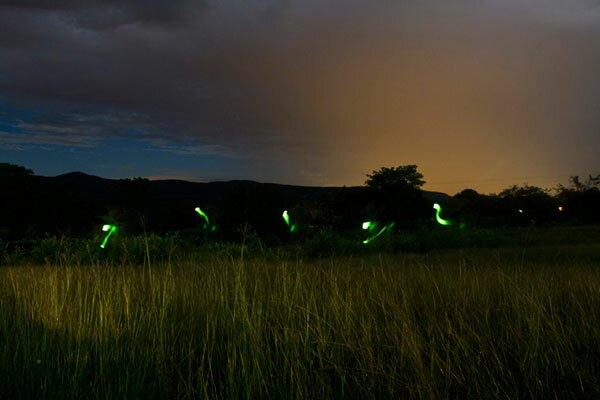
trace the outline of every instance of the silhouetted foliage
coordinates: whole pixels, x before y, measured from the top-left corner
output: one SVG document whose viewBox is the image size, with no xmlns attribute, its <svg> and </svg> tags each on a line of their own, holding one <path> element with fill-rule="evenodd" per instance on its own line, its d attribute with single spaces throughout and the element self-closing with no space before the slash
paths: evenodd
<svg viewBox="0 0 600 400">
<path fill-rule="evenodd" d="M 497 224 L 498 216 L 501 212 L 501 208 L 500 199 L 496 196 L 484 195 L 479 193 L 472 189 L 465 189 L 454 196 L 446 211 L 457 220 L 468 226 L 492 226 Z"/>
<path fill-rule="evenodd" d="M 523 186 L 513 185 L 500 193 L 503 214 L 507 221 L 521 225 L 543 223 L 553 219 L 557 216 L 556 209 L 556 201 L 550 196 L 549 191 L 535 186 L 525 185 Z"/>
<path fill-rule="evenodd" d="M 8 238 L 24 237 L 25 235 L 34 236 L 34 231 L 33 220 L 31 216 L 34 205 L 35 192 L 34 187 L 33 171 L 17 165 L 6 163 L 0 163 L 0 187 L 2 191 L 0 198 L 0 234 Z"/>
<path fill-rule="evenodd" d="M 423 179 L 423 175 L 417 171 L 417 165 L 406 165 L 391 168 L 383 167 L 379 170 L 367 175 L 367 179 L 365 185 L 369 188 L 379 190 L 401 189 L 402 190 L 409 189 L 418 190 L 426 183 Z"/>
<path fill-rule="evenodd" d="M 33 171 L 24 167 L 18 165 L 7 163 L 0 163 L 0 179 L 18 179 L 29 178 L 33 175 Z"/>
<path fill-rule="evenodd" d="M 158 215 L 159 211 L 155 205 L 154 191 L 151 182 L 147 179 L 138 177 L 131 179 L 120 179 L 116 185 L 116 203 L 114 208 L 111 212 L 111 216 L 122 224 L 126 226 L 129 232 L 133 234 L 138 234 L 158 227 L 153 224 L 154 218 Z"/>
<path fill-rule="evenodd" d="M 600 222 L 600 216 L 597 211 L 600 206 L 600 174 L 594 177 L 589 175 L 587 182 L 581 182 L 578 176 L 572 176 L 570 179 L 570 187 L 558 186 L 556 198 L 563 209 L 562 214 L 563 219 L 581 223 Z"/>
<path fill-rule="evenodd" d="M 570 224 L 594 223 L 600 221 L 597 210 L 600 205 L 600 176 L 589 176 L 585 181 L 572 176 L 569 187 L 558 186 L 554 197 L 547 190 L 532 186 L 512 186 L 495 195 L 484 195 L 468 188 L 451 198 L 442 193 L 422 192 L 424 180 L 416 165 L 382 168 L 368 175 L 364 187 L 320 188 L 265 184 L 249 181 L 216 182 L 204 184 L 176 181 L 151 181 L 142 178 L 110 180 L 75 172 L 52 178 L 35 176 L 31 170 L 17 165 L 0 163 L 0 239 L 34 239 L 57 236 L 96 237 L 105 223 L 117 225 L 122 236 L 175 232 L 199 245 L 213 239 L 240 240 L 239 227 L 246 224 L 253 237 L 265 239 L 270 243 L 291 243 L 310 240 L 316 237 L 332 238 L 327 232 L 333 231 L 345 240 L 358 241 L 364 234 L 361 228 L 362 221 L 372 220 L 383 226 L 395 221 L 395 230 L 423 229 L 425 237 L 434 229 L 441 229 L 435 224 L 433 202 L 441 202 L 444 217 L 452 222 L 450 229 L 465 227 L 498 227 L 515 225 Z M 206 222 L 194 212 L 195 207 L 202 207 L 216 229 L 206 229 Z M 292 233 L 281 216 L 286 209 L 296 230 Z"/>
<path fill-rule="evenodd" d="M 571 176 L 569 180 L 571 185 L 571 189 L 580 192 L 600 187 L 600 173 L 596 176 L 588 175 L 588 178 L 586 182 L 581 182 L 579 176 Z"/>
<path fill-rule="evenodd" d="M 282 211 L 291 205 L 269 186 L 253 182 L 243 181 L 234 186 L 218 200 L 219 214 L 218 224 L 222 227 L 220 235 L 230 239 L 239 238 L 239 225 L 247 222 L 252 230 L 263 236 L 273 232 L 282 235 L 286 232 L 285 222 L 282 218 Z"/>
<path fill-rule="evenodd" d="M 326 219 L 321 226 L 332 226 L 338 231 L 347 231 L 357 229 L 364 220 L 369 218 L 365 210 L 369 201 L 369 195 L 367 189 L 363 187 L 344 187 L 323 199 L 323 211 Z"/>
<path fill-rule="evenodd" d="M 430 214 L 428 202 L 424 200 L 421 191 L 421 187 L 425 182 L 422 174 L 418 172 L 416 164 L 389 168 L 385 167 L 368 175 L 365 184 L 369 192 L 371 200 L 368 206 L 368 213 L 371 219 L 386 222 L 393 222 L 402 227 L 413 227 L 417 225 L 416 220 Z"/>
</svg>

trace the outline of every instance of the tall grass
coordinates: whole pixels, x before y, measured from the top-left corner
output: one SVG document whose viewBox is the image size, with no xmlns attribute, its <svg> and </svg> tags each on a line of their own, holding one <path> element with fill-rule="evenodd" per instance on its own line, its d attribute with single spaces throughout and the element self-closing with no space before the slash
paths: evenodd
<svg viewBox="0 0 600 400">
<path fill-rule="evenodd" d="M 305 261 L 246 259 L 232 257 L 136 266 L 33 266 L 0 268 L 0 398 L 223 398 L 300 399 L 331 398 L 520 398 L 600 398 L 600 265 L 587 257 L 599 248 L 582 248 L 548 249 L 531 254 L 521 249 L 461 251 L 407 256 L 363 256 Z"/>
</svg>

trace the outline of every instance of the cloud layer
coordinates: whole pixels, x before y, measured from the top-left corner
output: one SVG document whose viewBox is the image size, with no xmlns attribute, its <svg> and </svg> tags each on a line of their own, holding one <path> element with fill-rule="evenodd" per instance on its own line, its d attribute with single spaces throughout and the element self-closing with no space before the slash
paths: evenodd
<svg viewBox="0 0 600 400">
<path fill-rule="evenodd" d="M 593 172 L 599 167 L 600 93 L 600 6 L 588 0 L 574 2 L 509 0 L 443 2 L 439 0 L 371 1 L 275 1 L 80 1 L 4 0 L 0 2 L 0 102 L 6 105 L 0 128 L 0 142 L 9 145 L 46 144 L 72 146 L 96 146 L 100 141 L 120 138 L 140 142 L 139 153 L 149 150 L 199 157 L 215 154 L 252 161 L 255 179 L 311 184 L 361 184 L 365 174 L 384 165 L 419 164 L 429 182 L 438 182 L 440 190 L 455 189 L 442 184 L 455 181 L 491 182 L 502 177 L 566 176 L 583 171 Z"/>
</svg>

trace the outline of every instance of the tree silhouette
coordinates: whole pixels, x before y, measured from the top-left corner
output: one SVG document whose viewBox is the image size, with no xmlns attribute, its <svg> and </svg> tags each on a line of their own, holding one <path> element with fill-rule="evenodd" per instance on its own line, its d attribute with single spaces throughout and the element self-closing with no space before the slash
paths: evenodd
<svg viewBox="0 0 600 400">
<path fill-rule="evenodd" d="M 504 190 L 498 195 L 502 202 L 504 217 L 509 222 L 520 224 L 545 223 L 555 216 L 555 211 L 557 207 L 556 202 L 550 195 L 548 190 L 526 184 L 522 186 L 514 185 Z"/>
<path fill-rule="evenodd" d="M 499 216 L 502 214 L 502 207 L 501 200 L 498 196 L 481 194 L 472 189 L 465 189 L 455 195 L 446 210 L 452 215 L 460 221 L 470 226 L 493 226 L 497 225 Z"/>
<path fill-rule="evenodd" d="M 598 188 L 600 185 L 600 173 L 596 176 L 588 175 L 588 179 L 587 182 L 582 182 L 578 176 L 572 176 L 568 179 L 573 190 L 581 192 L 595 188 Z M 558 189 L 563 188 L 561 184 Z"/>
<path fill-rule="evenodd" d="M 38 232 L 35 232 L 34 224 L 35 220 L 32 215 L 32 211 L 34 207 L 35 191 L 34 186 L 33 171 L 24 167 L 7 163 L 0 163 L 0 189 L 3 193 L 0 197 L 0 232 L 2 236 L 13 238 L 23 237 L 27 231 L 27 236 L 33 236 Z"/>
<path fill-rule="evenodd" d="M 417 165 L 406 165 L 391 168 L 385 167 L 368 175 L 365 184 L 370 193 L 371 201 L 368 207 L 368 214 L 373 218 L 383 222 L 395 222 L 401 226 L 406 227 L 415 226 L 417 218 L 428 216 L 428 206 L 422 195 L 421 188 L 425 182 L 421 173 L 417 171 Z"/>
<path fill-rule="evenodd" d="M 581 223 L 588 222 L 596 222 L 600 221 L 600 217 L 597 212 L 597 208 L 600 203 L 600 173 L 596 176 L 589 175 L 587 182 L 582 182 L 577 175 L 570 177 L 570 188 L 558 184 L 556 198 L 560 203 L 564 210 L 563 214 L 566 219 L 576 220 Z"/>
<path fill-rule="evenodd" d="M 29 178 L 33 175 L 33 171 L 24 167 L 18 165 L 7 163 L 0 163 L 0 179 L 4 180 L 7 179 L 15 180 L 20 179 L 25 179 Z"/>
<path fill-rule="evenodd" d="M 423 175 L 417 171 L 417 165 L 407 165 L 389 168 L 384 166 L 379 170 L 367 175 L 368 178 L 365 183 L 366 187 L 378 190 L 411 190 L 418 190 L 426 183 L 423 179 Z"/>
</svg>

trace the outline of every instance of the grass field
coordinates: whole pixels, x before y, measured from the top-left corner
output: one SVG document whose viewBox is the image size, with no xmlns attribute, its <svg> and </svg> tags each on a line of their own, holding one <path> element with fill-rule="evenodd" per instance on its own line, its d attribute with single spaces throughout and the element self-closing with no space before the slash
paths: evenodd
<svg viewBox="0 0 600 400">
<path fill-rule="evenodd" d="M 0 397 L 5 398 L 226 398 L 295 399 L 338 398 L 413 398 L 444 399 L 448 398 L 507 399 L 600 398 L 600 244 L 588 243 L 577 245 L 442 250 L 421 254 L 370 255 L 305 259 L 218 257 L 141 266 L 9 266 L 0 268 Z"/>
</svg>

